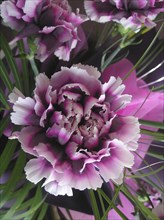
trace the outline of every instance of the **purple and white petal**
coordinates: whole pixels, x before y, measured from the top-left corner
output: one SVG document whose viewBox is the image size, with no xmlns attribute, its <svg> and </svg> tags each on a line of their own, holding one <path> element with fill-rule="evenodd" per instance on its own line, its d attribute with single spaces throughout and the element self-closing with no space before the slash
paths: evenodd
<svg viewBox="0 0 164 220">
<path fill-rule="evenodd" d="M 26 174 L 26 178 L 31 182 L 35 184 L 36 184 L 44 178 L 48 178 L 48 177 L 50 174 L 50 170 L 51 170 L 49 165 L 46 160 L 45 160 L 41 158 L 36 158 L 38 159 L 33 159 L 29 160 L 24 169 Z"/>
</svg>

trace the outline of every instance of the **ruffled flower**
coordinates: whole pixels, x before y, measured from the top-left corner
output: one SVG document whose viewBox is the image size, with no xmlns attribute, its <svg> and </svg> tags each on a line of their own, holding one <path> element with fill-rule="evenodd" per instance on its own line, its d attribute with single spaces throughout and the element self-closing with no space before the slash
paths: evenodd
<svg viewBox="0 0 164 220">
<path fill-rule="evenodd" d="M 23 126 L 19 134 L 17 133 L 15 137 L 20 141 L 22 148 L 26 153 L 31 154 L 34 158 L 29 160 L 25 168 L 26 176 L 28 180 L 36 184 L 40 181 L 44 179 L 43 187 L 48 192 L 54 195 L 66 195 L 71 196 L 73 188 L 80 190 L 89 189 L 96 189 L 102 186 L 103 181 L 107 182 L 111 180 L 118 184 L 122 183 L 123 179 L 124 167 L 131 168 L 134 163 L 134 157 L 131 151 L 135 151 L 137 147 L 137 142 L 139 138 L 139 124 L 137 118 L 130 116 L 125 117 L 118 114 L 118 111 L 126 106 L 131 101 L 131 96 L 122 93 L 125 88 L 120 78 L 111 77 L 106 83 L 102 84 L 99 79 L 100 75 L 96 68 L 79 64 L 70 68 L 62 67 L 61 71 L 54 74 L 50 79 L 44 74 L 39 74 L 36 78 L 36 85 L 33 98 L 27 97 L 19 96 L 18 92 L 10 94 L 10 102 L 14 103 L 11 115 L 11 120 L 14 124 Z M 17 95 L 17 101 L 15 101 Z"/>
<path fill-rule="evenodd" d="M 84 20 L 83 18 L 76 14 L 72 12 L 67 0 L 45 0 L 47 1 L 39 0 L 8 0 L 3 2 L 0 6 L 1 15 L 5 24 L 15 30 L 19 32 L 15 40 L 26 37 L 32 36 L 36 38 L 37 52 L 37 57 L 42 63 L 50 55 L 54 53 L 58 58 L 67 61 L 70 59 L 70 53 L 76 46 L 79 41 L 78 32 L 77 28 Z"/>
<path fill-rule="evenodd" d="M 143 25 L 144 25 L 149 28 L 151 28 L 155 26 L 156 25 L 153 21 L 160 12 L 164 12 L 164 2 L 160 0 L 85 0 L 84 4 L 86 12 L 91 19 L 92 20 L 103 23 L 105 22 L 114 21 L 121 24 L 126 28 L 130 28 L 134 30 L 138 29 Z"/>
</svg>

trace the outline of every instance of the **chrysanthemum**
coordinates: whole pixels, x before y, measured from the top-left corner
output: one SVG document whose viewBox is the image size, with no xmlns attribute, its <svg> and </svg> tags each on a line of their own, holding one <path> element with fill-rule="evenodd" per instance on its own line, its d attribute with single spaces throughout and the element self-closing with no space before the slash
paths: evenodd
<svg viewBox="0 0 164 220">
<path fill-rule="evenodd" d="M 120 78 L 110 77 L 109 81 L 103 84 L 99 81 L 100 74 L 97 69 L 90 66 L 84 66 L 79 64 L 70 68 L 62 67 L 61 71 L 54 73 L 50 80 L 45 74 L 39 74 L 36 78 L 36 86 L 33 97 L 25 97 L 14 91 L 10 96 L 10 101 L 14 103 L 11 115 L 11 120 L 14 124 L 24 126 L 18 134 L 18 139 L 21 144 L 22 149 L 27 153 L 33 156 L 28 162 L 25 168 L 26 176 L 28 180 L 36 184 L 42 180 L 44 181 L 42 186 L 50 193 L 54 195 L 67 195 L 71 196 L 73 188 L 80 190 L 89 189 L 96 189 L 102 186 L 103 181 L 107 182 L 111 180 L 120 185 L 123 181 L 124 167 L 131 168 L 134 162 L 134 157 L 131 151 L 137 150 L 137 143 L 139 136 L 139 124 L 137 118 L 130 116 L 119 116 L 118 111 L 126 106 L 131 101 L 131 96 L 122 93 L 125 88 Z"/>
<path fill-rule="evenodd" d="M 113 21 L 117 22 L 121 24 L 126 28 L 131 28 L 135 30 L 140 28 L 143 25 L 148 26 L 146 27 L 150 28 L 156 25 L 153 21 L 160 12 L 164 12 L 164 2 L 160 0 L 85 0 L 84 4 L 86 12 L 91 19 L 92 20 L 96 20 L 94 21 L 105 23 L 103 22 Z"/>
</svg>

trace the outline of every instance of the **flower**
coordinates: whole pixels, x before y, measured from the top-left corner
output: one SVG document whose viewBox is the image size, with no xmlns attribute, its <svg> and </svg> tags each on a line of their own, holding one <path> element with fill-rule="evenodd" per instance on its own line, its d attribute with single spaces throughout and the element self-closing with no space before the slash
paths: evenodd
<svg viewBox="0 0 164 220">
<path fill-rule="evenodd" d="M 139 137 L 139 124 L 137 118 L 130 116 L 125 117 L 117 114 L 120 109 L 125 108 L 131 99 L 131 96 L 122 93 L 125 88 L 120 78 L 110 77 L 109 81 L 103 84 L 99 81 L 100 74 L 97 69 L 91 66 L 84 66 L 79 64 L 70 68 L 62 67 L 61 71 L 54 73 L 50 79 L 44 74 L 39 74 L 36 78 L 36 85 L 33 98 L 18 95 L 17 91 L 10 94 L 10 102 L 14 103 L 11 118 L 12 123 L 24 126 L 16 135 L 24 151 L 34 156 L 34 158 L 29 160 L 25 168 L 26 176 L 28 180 L 36 184 L 40 181 L 45 178 L 43 185 L 46 191 L 54 195 L 67 195 L 71 196 L 73 188 L 80 190 L 89 189 L 96 189 L 102 186 L 103 181 L 107 182 L 111 180 L 118 184 L 122 184 L 124 168 L 131 168 L 134 163 L 134 155 L 130 152 L 136 150 Z"/>
<path fill-rule="evenodd" d="M 22 1 L 18 0 L 13 1 L 9 0 L 2 2 L 0 9 L 3 20 L 6 25 L 19 32 L 16 38 L 18 40 L 25 37 L 29 37 L 33 36 L 36 40 L 37 50 L 37 54 L 36 58 L 42 62 L 48 58 L 48 56 L 54 53 L 58 58 L 67 61 L 70 59 L 70 55 L 71 51 L 75 48 L 77 44 L 80 39 L 78 35 L 77 27 L 85 20 L 78 15 L 72 12 L 67 0 L 61 0 L 63 1 L 55 0 L 45 0 L 47 1 L 39 0 L 26 0 Z"/>
<path fill-rule="evenodd" d="M 150 92 L 150 88 L 146 87 L 141 88 L 139 87 L 147 84 L 141 79 L 137 79 L 135 69 L 128 78 L 124 81 L 125 87 L 123 94 L 130 94 L 132 97 L 131 102 L 123 109 L 118 112 L 119 115 L 127 116 L 136 114 L 136 116 L 140 119 L 155 121 L 159 122 L 163 120 L 163 92 Z M 103 83 L 108 82 L 111 76 L 120 77 L 122 80 L 126 74 L 133 68 L 133 64 L 127 59 L 122 59 L 120 61 L 110 65 L 104 71 L 101 76 L 101 80 Z M 135 219 L 134 213 L 135 211 L 135 207 L 128 198 L 124 194 L 120 192 L 119 197 L 121 204 L 116 207 L 123 212 L 128 219 Z M 152 138 L 146 136 L 141 133 L 141 144 L 138 140 L 139 145 L 136 151 L 140 156 L 144 158 L 147 152 L 152 141 Z M 88 215 L 88 214 L 70 210 L 71 215 L 73 219 L 90 219 L 88 220 L 94 219 L 94 215 Z M 152 193 L 149 193 L 150 197 L 153 201 L 153 204 L 156 210 L 160 205 L 160 201 L 161 197 L 159 193 L 155 191 L 151 188 Z M 138 191 L 137 190 L 141 188 L 133 179 L 126 179 L 125 183 L 132 188 L 133 185 L 133 193 Z M 112 208 L 108 214 L 108 219 L 115 219 L 122 220 L 121 216 Z M 140 167 L 142 160 L 134 153 L 134 160 L 135 162 L 132 168 L 133 172 Z M 66 216 L 65 209 L 60 209 L 65 216 Z M 152 181 L 156 183 L 156 178 L 152 178 Z M 163 181 L 163 176 L 162 175 L 161 182 Z M 145 205 L 150 205 L 149 203 L 145 203 Z M 147 172 L 150 172 L 149 168 Z M 161 205 L 161 210 L 163 210 L 162 207 Z"/>
<path fill-rule="evenodd" d="M 140 29 L 143 24 L 147 27 L 150 28 L 154 27 L 156 25 L 153 21 L 160 12 L 164 12 L 164 5 L 163 1 L 157 0 L 124 0 L 126 1 L 120 0 L 85 0 L 84 4 L 86 12 L 91 19 L 92 20 L 103 23 L 105 22 L 114 21 L 123 25 L 125 29 L 130 28 L 134 30 L 139 29 Z"/>
</svg>

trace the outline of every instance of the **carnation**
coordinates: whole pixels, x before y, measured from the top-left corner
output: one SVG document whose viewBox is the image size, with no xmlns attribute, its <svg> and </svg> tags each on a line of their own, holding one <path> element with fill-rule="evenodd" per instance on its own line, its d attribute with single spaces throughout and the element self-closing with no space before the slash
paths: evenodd
<svg viewBox="0 0 164 220">
<path fill-rule="evenodd" d="M 1 15 L 4 23 L 8 26 L 19 32 L 15 40 L 18 40 L 25 37 L 34 37 L 36 41 L 37 49 L 37 53 L 36 57 L 42 62 L 48 58 L 52 54 L 54 54 L 60 59 L 67 61 L 70 59 L 70 54 L 80 40 L 77 28 L 84 20 L 81 16 L 76 14 L 72 12 L 67 0 L 45 0 L 47 1 L 39 0 L 23 0 L 25 1 L 17 0 L 8 0 L 3 2 L 0 6 Z"/>
<path fill-rule="evenodd" d="M 35 184 L 44 179 L 43 185 L 46 191 L 54 195 L 65 195 L 72 196 L 72 189 L 84 190 L 85 189 L 96 189 L 102 186 L 102 183 L 111 180 L 117 184 L 121 184 L 123 180 L 124 169 L 133 167 L 134 161 L 134 157 L 132 152 L 136 150 L 138 145 L 137 142 L 139 138 L 139 126 L 138 119 L 132 116 L 122 116 L 118 114 L 118 111 L 126 106 L 131 101 L 131 95 L 121 94 L 125 88 L 120 78 L 110 77 L 109 81 L 103 84 L 99 81 L 100 73 L 96 68 L 79 64 L 70 68 L 62 67 L 61 71 L 54 73 L 50 79 L 43 72 L 36 77 L 36 86 L 33 97 L 25 97 L 16 90 L 9 96 L 10 102 L 14 103 L 11 118 L 12 123 L 23 126 L 20 132 L 13 133 L 18 139 L 21 144 L 22 149 L 27 153 L 34 157 L 27 162 L 25 169 L 27 179 Z"/>
<path fill-rule="evenodd" d="M 87 14 L 91 19 L 92 20 L 103 23 L 105 22 L 114 21 L 121 24 L 126 28 L 130 28 L 134 30 L 139 29 L 140 29 L 142 25 L 144 25 L 149 28 L 153 27 L 157 24 L 153 21 L 160 12 L 164 12 L 164 5 L 163 1 L 157 0 L 154 1 L 150 0 L 124 0 L 126 1 L 120 0 L 85 0 L 84 6 Z"/>
</svg>

